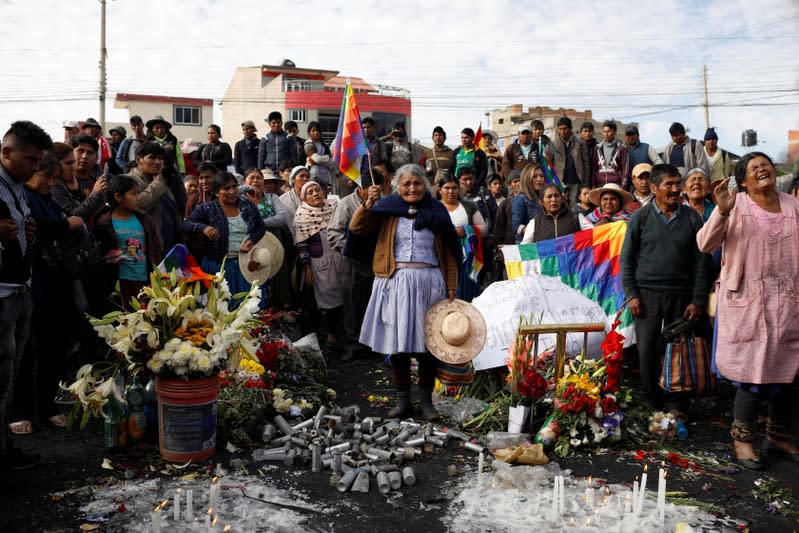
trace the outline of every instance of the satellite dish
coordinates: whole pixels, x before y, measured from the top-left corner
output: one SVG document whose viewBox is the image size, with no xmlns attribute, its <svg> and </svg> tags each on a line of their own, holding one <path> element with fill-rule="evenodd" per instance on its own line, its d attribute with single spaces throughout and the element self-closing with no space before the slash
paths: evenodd
<svg viewBox="0 0 799 533">
<path fill-rule="evenodd" d="M 284 59 L 281 64 L 282 67 L 290 67 L 294 68 L 296 67 L 295 63 L 292 60 L 288 59 Z"/>
</svg>

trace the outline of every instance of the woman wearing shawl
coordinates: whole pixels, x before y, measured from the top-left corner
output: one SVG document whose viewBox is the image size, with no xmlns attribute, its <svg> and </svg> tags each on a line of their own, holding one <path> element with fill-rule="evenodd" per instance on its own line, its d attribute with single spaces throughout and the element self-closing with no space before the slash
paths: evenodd
<svg viewBox="0 0 799 533">
<path fill-rule="evenodd" d="M 228 283 L 231 294 L 249 291 L 250 285 L 241 274 L 240 268 L 248 268 L 239 264 L 239 251 L 247 252 L 262 238 L 266 230 L 264 222 L 254 204 L 239 195 L 237 178 L 229 172 L 220 172 L 214 176 L 213 187 L 214 200 L 198 206 L 183 223 L 183 231 L 189 234 L 203 234 L 207 240 L 206 254 L 201 264 L 202 271 L 212 274 L 218 272 L 225 260 L 225 278 Z M 262 288 L 262 301 L 269 301 L 269 285 L 265 284 Z"/>
<path fill-rule="evenodd" d="M 356 210 L 350 224 L 351 236 L 367 245 L 367 235 L 377 239 L 370 244 L 374 252 L 372 263 L 375 276 L 371 296 L 361 330 L 360 342 L 371 347 L 377 353 L 390 354 L 394 385 L 397 392 L 397 405 L 387 413 L 391 417 L 406 417 L 413 412 L 410 400 L 410 356 L 417 358 L 422 416 L 431 420 L 438 415 L 432 405 L 432 392 L 436 370 L 436 361 L 426 348 L 424 340 L 424 317 L 430 307 L 447 297 L 451 300 L 456 298 L 458 270 L 462 257 L 459 239 L 446 208 L 432 197 L 424 170 L 416 164 L 406 164 L 397 170 L 397 192 L 379 201 L 381 187 L 373 185 L 369 188 L 366 201 Z"/>
<path fill-rule="evenodd" d="M 442 203 L 446 208 L 457 233 L 465 258 L 459 268 L 457 298 L 470 302 L 481 293 L 477 277 L 483 260 L 482 255 L 482 238 L 487 234 L 487 226 L 483 216 L 471 201 L 461 199 L 461 187 L 458 179 L 448 174 L 438 182 Z"/>
<path fill-rule="evenodd" d="M 522 239 L 526 225 L 542 208 L 540 202 L 539 193 L 545 182 L 543 170 L 539 164 L 529 164 L 522 171 L 520 177 L 520 193 L 513 197 L 511 208 L 511 221 L 515 238 L 515 243 L 520 243 Z"/>
<path fill-rule="evenodd" d="M 294 224 L 294 218 L 295 214 L 302 202 L 299 196 L 303 185 L 310 180 L 310 176 L 309 172 L 305 166 L 296 166 L 292 168 L 289 177 L 288 184 L 290 188 L 287 192 L 280 196 L 280 200 L 287 214 L 287 225 L 293 232 Z"/>
<path fill-rule="evenodd" d="M 298 275 L 302 275 L 302 282 L 313 288 L 314 297 L 321 316 L 319 322 L 322 329 L 327 331 L 327 347 L 329 348 L 337 342 L 343 299 L 340 271 L 341 254 L 329 246 L 327 235 L 327 227 L 332 217 L 336 202 L 325 198 L 322 188 L 318 183 L 309 181 L 302 186 L 299 197 L 302 202 L 295 215 L 294 226 L 294 239 L 296 246 Z"/>
<path fill-rule="evenodd" d="M 622 207 L 633 201 L 632 195 L 614 183 L 608 183 L 602 187 L 592 190 L 589 195 L 590 202 L 599 206 L 586 216 L 584 218 L 594 226 L 617 221 L 629 221 L 631 213 Z"/>
</svg>

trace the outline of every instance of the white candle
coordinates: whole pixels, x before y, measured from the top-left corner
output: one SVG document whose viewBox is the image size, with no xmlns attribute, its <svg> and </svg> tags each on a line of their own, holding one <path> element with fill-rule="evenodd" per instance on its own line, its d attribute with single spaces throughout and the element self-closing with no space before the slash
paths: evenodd
<svg viewBox="0 0 799 533">
<path fill-rule="evenodd" d="M 153 533 L 161 533 L 161 514 L 160 505 L 151 513 L 152 519 L 152 529 Z"/>
<path fill-rule="evenodd" d="M 178 488 L 174 495 L 174 519 L 176 522 L 179 521 L 180 515 L 180 495 L 183 489 Z"/>
<path fill-rule="evenodd" d="M 639 490 L 637 477 L 633 484 L 632 503 L 632 512 L 637 514 L 638 505 L 639 501 L 638 494 Z"/>
<path fill-rule="evenodd" d="M 213 512 L 213 508 L 209 508 L 206 514 L 205 519 L 205 525 L 208 530 L 210 530 L 211 526 L 211 519 Z"/>
<path fill-rule="evenodd" d="M 639 501 L 637 510 L 637 514 L 641 513 L 644 505 L 647 485 L 648 475 L 648 465 L 644 465 L 644 469 L 639 490 Z"/>
<path fill-rule="evenodd" d="M 186 521 L 193 521 L 193 489 L 187 489 L 186 494 Z"/>
<path fill-rule="evenodd" d="M 484 452 L 480 451 L 478 458 L 478 474 L 477 481 L 478 487 L 481 486 L 482 476 L 484 464 Z"/>
<path fill-rule="evenodd" d="M 662 467 L 659 471 L 658 489 L 657 504 L 660 522 L 661 525 L 663 525 L 665 520 L 665 504 L 666 482 L 666 472 Z"/>
<path fill-rule="evenodd" d="M 214 477 L 211 481 L 209 497 L 209 507 L 215 509 L 217 507 L 220 485 L 218 477 Z"/>
<path fill-rule="evenodd" d="M 559 512 L 562 517 L 565 511 L 565 501 L 566 497 L 565 492 L 565 483 L 564 476 L 560 475 L 559 478 Z"/>
<path fill-rule="evenodd" d="M 589 488 L 586 489 L 586 501 L 589 508 L 593 509 L 595 505 L 595 489 L 589 487 Z"/>
<path fill-rule="evenodd" d="M 624 511 L 625 514 L 630 514 L 632 511 L 632 506 L 631 495 L 628 493 L 625 498 Z"/>
<path fill-rule="evenodd" d="M 558 496 L 559 484 L 558 477 L 560 476 L 555 476 L 553 482 L 552 503 L 552 507 L 551 511 L 553 521 L 557 517 L 558 503 Z"/>
</svg>

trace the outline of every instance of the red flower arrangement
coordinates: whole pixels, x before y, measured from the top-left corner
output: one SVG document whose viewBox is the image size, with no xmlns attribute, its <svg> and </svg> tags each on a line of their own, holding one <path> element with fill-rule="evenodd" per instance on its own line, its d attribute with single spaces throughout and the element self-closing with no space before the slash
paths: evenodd
<svg viewBox="0 0 799 533">
<path fill-rule="evenodd" d="M 620 316 L 625 307 L 623 305 L 615 317 L 610 331 L 601 344 L 601 348 L 607 371 L 604 390 L 613 393 L 617 392 L 621 385 L 621 379 L 624 342 L 625 338 L 622 334 L 618 333 L 617 329 L 620 324 Z"/>
</svg>

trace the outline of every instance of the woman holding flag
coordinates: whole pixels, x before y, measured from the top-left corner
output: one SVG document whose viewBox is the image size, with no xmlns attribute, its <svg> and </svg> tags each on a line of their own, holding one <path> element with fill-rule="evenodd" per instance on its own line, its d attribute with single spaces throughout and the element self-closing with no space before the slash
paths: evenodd
<svg viewBox="0 0 799 533">
<path fill-rule="evenodd" d="M 441 197 L 441 202 L 446 208 L 460 241 L 464 254 L 464 260 L 458 271 L 458 282 L 457 297 L 468 302 L 472 301 L 481 291 L 477 279 L 483 263 L 482 244 L 482 238 L 487 232 L 487 224 L 475 204 L 467 200 L 461 200 L 461 188 L 457 178 L 448 175 L 440 180 L 438 184 Z"/>
<path fill-rule="evenodd" d="M 438 416 L 432 404 L 432 393 L 436 369 L 435 360 L 425 347 L 424 318 L 428 309 L 445 298 L 456 299 L 458 270 L 463 258 L 458 236 L 446 208 L 432 197 L 425 171 L 417 165 L 407 164 L 397 170 L 398 192 L 380 200 L 380 186 L 374 185 L 369 188 L 367 198 L 356 210 L 350 223 L 350 237 L 373 253 L 372 265 L 375 277 L 359 340 L 377 353 L 390 354 L 394 385 L 397 391 L 397 405 L 387 413 L 389 417 L 404 417 L 413 413 L 410 401 L 410 356 L 417 358 L 422 415 L 429 420 Z"/>
</svg>

